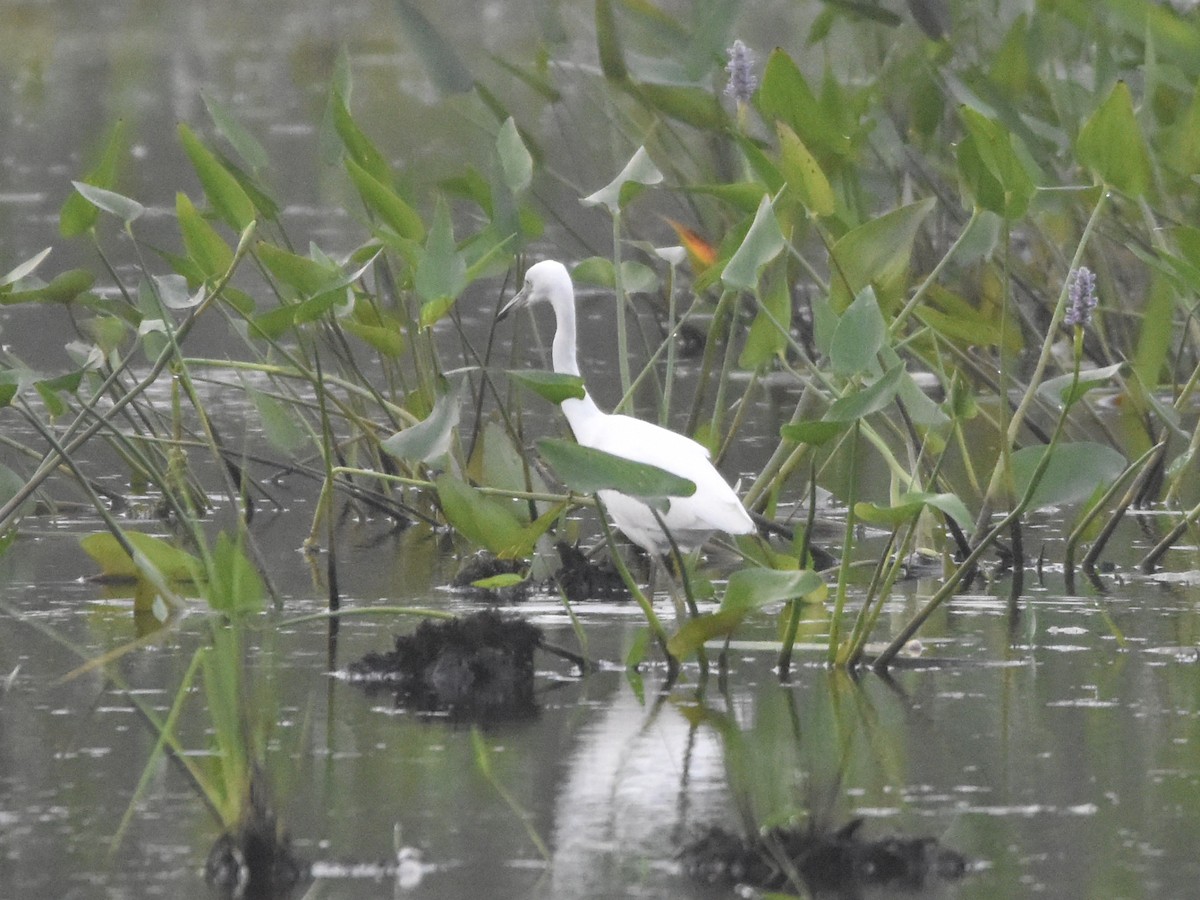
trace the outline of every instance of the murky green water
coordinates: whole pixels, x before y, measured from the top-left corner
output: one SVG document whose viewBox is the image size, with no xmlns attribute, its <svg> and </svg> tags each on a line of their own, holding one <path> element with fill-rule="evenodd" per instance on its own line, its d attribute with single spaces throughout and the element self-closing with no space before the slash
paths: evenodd
<svg viewBox="0 0 1200 900">
<path fill-rule="evenodd" d="M 920 896 L 1146 898 L 1192 897 L 1200 874 L 1200 681 L 1194 547 L 1167 558 L 1177 580 L 1136 577 L 1119 556 L 1116 571 L 1068 596 L 1059 572 L 1027 573 L 1025 596 L 1013 613 L 1004 579 L 954 599 L 921 633 L 928 665 L 854 679 L 825 670 L 810 653 L 784 685 L 755 641 L 775 637 L 767 618 L 739 632 L 725 679 L 691 669 L 663 696 L 663 671 L 649 665 L 639 686 L 619 666 L 643 621 L 634 606 L 601 604 L 576 607 L 602 671 L 581 678 L 554 656 L 538 656 L 538 717 L 482 731 L 496 780 L 523 811 L 524 819 L 480 772 L 466 725 L 409 713 L 330 674 L 411 626 L 411 619 L 346 618 L 333 642 L 325 622 L 278 627 L 276 622 L 323 609 L 324 593 L 299 551 L 314 513 L 312 485 L 295 480 L 278 486 L 287 508 L 261 512 L 254 525 L 285 607 L 252 636 L 249 668 L 266 688 L 254 707 L 274 722 L 268 760 L 279 810 L 300 854 L 320 867 L 311 897 L 728 897 L 684 878 L 677 858 L 681 845 L 713 823 L 737 828 L 739 808 L 763 823 L 803 816 L 833 828 L 862 815 L 868 835 L 932 835 L 973 862 L 967 878 Z M 388 3 L 284 4 L 3 3 L 0 13 L 0 271 L 53 243 L 60 264 L 93 264 L 85 249 L 56 240 L 56 210 L 113 116 L 131 117 L 137 136 L 122 190 L 164 210 L 192 177 L 173 139 L 175 121 L 202 121 L 204 88 L 241 114 L 268 147 L 289 226 L 332 253 L 354 245 L 349 223 L 334 213 L 346 188 L 322 167 L 316 132 L 334 56 L 347 46 L 363 115 L 381 144 L 429 183 L 470 157 L 482 130 L 467 99 L 426 105 L 435 90 Z M 204 858 L 216 834 L 212 819 L 177 765 L 154 766 L 121 845 L 110 859 L 109 845 L 154 748 L 155 734 L 120 692 L 94 672 L 60 682 L 80 662 L 147 633 L 147 645 L 120 662 L 134 694 L 163 714 L 209 626 L 197 616 L 156 639 L 125 601 L 107 599 L 76 539 L 101 525 L 64 514 L 27 518 L 0 568 L 0 651 L 0 895 L 16 897 L 200 896 Z M 468 612 L 472 601 L 444 589 L 459 565 L 443 544 L 419 527 L 396 535 L 384 523 L 347 519 L 339 531 L 344 606 L 411 604 Z M 492 4 L 427 12 L 439 27 L 457 26 L 480 77 L 501 77 L 484 53 L 532 53 L 538 28 L 579 33 L 580 65 L 595 65 L 587 32 L 592 4 Z M 628 154 L 574 117 L 541 121 L 551 165 L 565 173 L 559 194 L 539 198 L 564 217 L 548 243 L 565 258 L 603 251 L 608 222 L 578 208 L 574 178 L 614 172 Z M 26 360 L 56 360 L 64 344 L 62 311 L 50 308 L 2 335 Z M 520 607 L 558 645 L 577 647 L 567 614 L 549 595 Z M 745 24 L 765 47 L 808 14 L 786 6 Z M 185 747 L 206 746 L 198 692 L 179 729 Z M 902 623 L 930 589 L 909 583 L 888 614 Z M 596 393 L 609 403 L 605 358 L 587 362 Z M 748 445 L 735 466 L 752 473 L 763 448 Z M 1143 538 L 1129 522 L 1120 542 L 1133 548 Z M 769 404 L 761 410 L 765 433 L 779 424 Z M 815 620 L 805 637 L 819 641 L 827 624 Z M 418 850 L 397 865 L 397 846 Z M 174 228 L 164 214 L 146 227 Z"/>
</svg>

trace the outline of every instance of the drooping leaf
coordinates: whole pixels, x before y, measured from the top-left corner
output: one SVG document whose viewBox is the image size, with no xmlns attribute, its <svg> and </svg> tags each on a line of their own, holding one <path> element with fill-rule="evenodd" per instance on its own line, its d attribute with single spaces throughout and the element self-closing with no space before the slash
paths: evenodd
<svg viewBox="0 0 1200 900">
<path fill-rule="evenodd" d="M 490 497 L 453 475 L 445 474 L 436 479 L 436 487 L 439 503 L 449 523 L 465 537 L 501 558 L 528 557 L 538 539 L 561 512 L 561 507 L 556 507 L 527 527 L 516 515 L 514 503 Z"/>
<path fill-rule="evenodd" d="M 958 111 L 968 134 L 958 145 L 957 154 L 959 172 L 971 192 L 976 204 L 1011 221 L 1021 218 L 1025 213 L 1036 189 L 1034 181 L 1015 145 L 1016 138 L 1000 123 L 986 117 L 970 107 L 964 106 Z"/>
<path fill-rule="evenodd" d="M 789 440 L 814 446 L 821 446 L 844 431 L 846 427 L 846 422 L 836 421 L 811 420 L 786 424 L 780 427 L 780 433 L 782 437 Z"/>
<path fill-rule="evenodd" d="M 442 95 L 469 93 L 475 83 L 469 69 L 451 42 L 446 40 L 416 5 L 408 0 L 394 0 L 399 20 L 409 40 L 409 45 L 423 62 L 433 84 Z"/>
<path fill-rule="evenodd" d="M 788 332 L 791 326 L 792 302 L 790 287 L 786 275 L 786 266 L 778 267 L 784 269 L 772 278 L 760 301 L 761 308 L 751 324 L 739 362 L 742 367 L 751 369 L 763 364 L 784 352 L 788 345 Z"/>
<path fill-rule="evenodd" d="M 563 374 L 541 370 L 508 370 L 508 375 L 522 385 L 552 403 L 558 404 L 567 399 L 582 399 L 585 394 L 584 382 L 580 376 Z"/>
<path fill-rule="evenodd" d="M 219 132 L 250 169 L 256 172 L 266 168 L 269 163 L 269 157 L 259 140 L 241 124 L 227 107 L 215 98 L 210 92 L 201 90 L 201 96 L 211 119 Z"/>
<path fill-rule="evenodd" d="M 774 211 L 770 197 L 763 194 L 758 209 L 744 240 L 724 268 L 721 277 L 723 283 L 728 289 L 749 291 L 757 287 L 759 271 L 780 253 L 785 245 L 785 240 Z"/>
<path fill-rule="evenodd" d="M 345 168 L 367 208 L 376 215 L 402 238 L 416 242 L 424 241 L 426 228 L 418 213 L 383 181 L 379 180 L 359 164 L 351 154 L 344 161 Z"/>
<path fill-rule="evenodd" d="M 96 165 L 81 181 L 95 187 L 111 189 L 115 183 L 118 163 L 127 143 L 127 128 L 124 120 L 117 120 L 108 134 L 104 144 L 104 149 Z M 65 237 L 72 237 L 83 233 L 93 226 L 98 216 L 98 208 L 86 199 L 77 191 L 73 191 L 61 207 L 59 217 L 59 231 Z"/>
<path fill-rule="evenodd" d="M 586 205 L 606 205 L 614 215 L 637 194 L 643 186 L 658 184 L 663 180 L 663 175 L 644 148 L 640 146 L 619 174 L 608 185 L 581 200 Z"/>
<path fill-rule="evenodd" d="M 145 211 L 145 207 L 137 201 L 110 190 L 76 181 L 72 183 L 75 189 L 81 196 L 95 207 L 120 219 L 127 225 L 143 215 Z"/>
<path fill-rule="evenodd" d="M 294 457 L 303 448 L 309 445 L 309 432 L 304 429 L 298 420 L 298 414 L 292 410 L 281 400 L 255 388 L 243 379 L 242 386 L 258 414 L 258 420 L 269 443 L 275 448 L 289 457 Z"/>
<path fill-rule="evenodd" d="M 628 75 L 620 40 L 617 30 L 611 0 L 595 0 L 594 15 L 601 71 L 608 80 L 616 82 L 626 81 Z"/>
<path fill-rule="evenodd" d="M 461 404 L 460 388 L 452 388 L 444 382 L 439 388 L 433 409 L 425 419 L 398 432 L 380 443 L 381 448 L 389 454 L 407 460 L 431 463 L 437 462 L 450 450 L 454 429 L 459 423 Z"/>
<path fill-rule="evenodd" d="M 193 556 L 173 546 L 164 540 L 141 532 L 127 530 L 124 534 L 129 543 L 141 553 L 170 582 L 191 582 L 199 569 L 199 561 Z M 115 536 L 107 531 L 84 536 L 80 541 L 81 548 L 100 565 L 103 578 L 137 580 L 143 575 L 132 559 L 125 551 Z"/>
<path fill-rule="evenodd" d="M 234 252 L 225 241 L 198 212 L 185 193 L 179 192 L 176 199 L 176 213 L 185 249 L 188 255 L 206 279 L 217 279 L 224 275 L 233 262 Z"/>
<path fill-rule="evenodd" d="M 591 494 L 601 490 L 613 490 L 658 505 L 660 501 L 673 497 L 686 497 L 695 493 L 695 483 L 658 467 L 634 461 L 599 450 L 567 441 L 555 439 L 544 439 L 538 442 L 539 453 L 550 465 L 558 476 L 570 489 L 579 493 Z"/>
<path fill-rule="evenodd" d="M 442 301 L 448 299 L 452 302 L 458 298 L 467 284 L 465 259 L 456 247 L 448 205 L 439 199 L 414 278 L 414 287 L 425 302 Z"/>
</svg>

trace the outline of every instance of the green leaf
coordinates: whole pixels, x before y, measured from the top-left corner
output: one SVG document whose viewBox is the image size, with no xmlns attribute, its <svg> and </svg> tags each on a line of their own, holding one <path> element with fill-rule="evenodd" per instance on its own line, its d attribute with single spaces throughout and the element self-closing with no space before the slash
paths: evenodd
<svg viewBox="0 0 1200 900">
<path fill-rule="evenodd" d="M 108 134 L 101 157 L 94 168 L 81 181 L 93 186 L 110 189 L 115 182 L 118 163 L 127 143 L 125 120 L 117 120 Z M 93 226 L 98 215 L 98 208 L 88 201 L 77 191 L 73 191 L 61 207 L 59 217 L 59 231 L 65 237 L 71 237 L 83 233 Z"/>
<path fill-rule="evenodd" d="M 1078 382 L 1072 391 L 1073 374 L 1069 373 L 1050 379 L 1038 386 L 1037 392 L 1059 405 L 1070 405 L 1092 389 L 1111 383 L 1113 379 L 1124 367 L 1125 363 L 1118 363 L 1104 367 L 1080 370 Z"/>
<path fill-rule="evenodd" d="M 266 438 L 271 445 L 289 457 L 294 457 L 311 442 L 309 433 L 299 422 L 300 414 L 278 399 L 254 388 L 243 379 L 242 386 L 255 408 Z"/>
<path fill-rule="evenodd" d="M 418 213 L 383 181 L 379 180 L 363 167 L 351 156 L 347 156 L 344 162 L 346 170 L 359 193 L 365 206 L 404 239 L 419 242 L 425 240 L 425 227 Z"/>
<path fill-rule="evenodd" d="M 185 193 L 177 193 L 176 204 L 176 212 L 185 249 L 188 255 L 207 280 L 215 280 L 224 275 L 233 263 L 234 253 L 222 237 L 199 214 Z"/>
<path fill-rule="evenodd" d="M 1152 171 L 1149 153 L 1134 111 L 1132 96 L 1126 83 L 1120 80 L 1093 115 L 1082 127 L 1076 143 L 1076 156 L 1079 162 L 1092 171 L 1098 180 L 1132 197 L 1138 197 L 1146 193 L 1152 182 Z"/>
<path fill-rule="evenodd" d="M 508 370 L 507 374 L 522 385 L 552 403 L 559 404 L 567 399 L 582 399 L 586 393 L 583 380 L 580 376 L 563 374 L 541 370 Z"/>
<path fill-rule="evenodd" d="M 389 185 L 393 182 L 391 169 L 386 159 L 362 130 L 358 126 L 350 114 L 344 95 L 335 90 L 331 94 L 329 100 L 329 111 L 333 126 L 351 160 L 380 184 Z"/>
<path fill-rule="evenodd" d="M 447 473 L 436 480 L 438 499 L 447 520 L 460 534 L 501 558 L 512 558 L 528 556 L 537 540 L 559 514 L 559 507 L 527 527 L 517 516 L 514 502 L 497 500 L 482 493 L 465 482 Z"/>
<path fill-rule="evenodd" d="M 88 270 L 76 269 L 61 273 L 53 278 L 50 283 L 42 287 L 22 291 L 0 292 L 0 305 L 14 305 L 27 302 L 44 303 L 48 302 L 69 303 L 90 289 L 96 277 Z"/>
<path fill-rule="evenodd" d="M 846 233 L 835 244 L 832 250 L 834 275 L 831 279 L 830 299 L 835 312 L 842 312 L 865 286 L 872 285 L 881 308 L 888 309 L 902 296 L 914 242 L 921 224 L 936 203 L 936 198 L 930 198 L 893 210 Z"/>
<path fill-rule="evenodd" d="M 830 117 L 804 78 L 796 64 L 786 52 L 777 48 L 768 57 L 760 87 L 755 97 L 760 112 L 767 121 L 782 122 L 803 141 L 804 145 L 828 163 L 832 159 L 849 157 L 851 153 L 851 140 L 839 121 Z"/>
<path fill-rule="evenodd" d="M 348 320 L 341 322 L 342 329 L 368 344 L 383 355 L 394 358 L 402 355 L 405 347 L 404 337 L 399 327 L 395 325 L 370 325 L 355 321 Z"/>
<path fill-rule="evenodd" d="M 144 214 L 145 208 L 141 203 L 113 191 L 76 181 L 72 183 L 76 191 L 86 200 L 98 209 L 109 213 L 120 219 L 127 225 Z"/>
<path fill-rule="evenodd" d="M 873 289 L 868 284 L 858 294 L 854 301 L 841 316 L 833 334 L 830 350 L 830 360 L 834 373 L 845 378 L 866 372 L 877 365 L 877 353 L 883 345 L 887 335 L 887 327 Z"/>
<path fill-rule="evenodd" d="M 899 363 L 870 385 L 835 401 L 823 417 L 824 421 L 848 423 L 863 418 L 886 407 L 893 399 L 898 391 L 905 371 L 904 364 Z"/>
<path fill-rule="evenodd" d="M 439 199 L 423 251 L 420 256 L 414 279 L 414 286 L 423 300 L 430 302 L 449 298 L 451 302 L 457 299 L 467 285 L 465 259 L 456 247 L 448 205 Z"/>
<path fill-rule="evenodd" d="M 639 147 L 620 173 L 609 184 L 581 200 L 586 205 L 606 205 L 614 215 L 638 193 L 642 186 L 658 184 L 663 180 L 663 176 L 643 146 Z"/>
<path fill-rule="evenodd" d="M 777 122 L 776 127 L 780 148 L 780 170 L 789 188 L 804 207 L 812 214 L 818 216 L 830 216 L 835 211 L 836 203 L 832 187 L 816 159 L 792 129 L 785 122 Z"/>
<path fill-rule="evenodd" d="M 1099 488 L 1112 483 L 1125 468 L 1126 460 L 1121 454 L 1107 445 L 1090 442 L 1077 442 L 1056 445 L 1046 470 L 1034 491 L 1030 505 L 1031 509 L 1048 506 L 1057 506 L 1087 499 Z M 1018 497 L 1024 496 L 1035 469 L 1050 445 L 1038 445 L 1020 449 L 1012 455 L 1012 472 L 1015 490 Z"/>
<path fill-rule="evenodd" d="M 212 567 L 208 574 L 206 596 L 211 609 L 230 614 L 257 612 L 262 608 L 265 596 L 264 584 L 259 572 L 246 555 L 241 545 L 222 531 L 217 537 L 216 544 L 212 552 Z"/>
<path fill-rule="evenodd" d="M 721 279 L 727 289 L 753 291 L 758 284 L 758 273 L 764 266 L 778 255 L 786 244 L 772 205 L 771 198 L 764 194 L 760 201 L 758 209 L 744 240 L 724 268 Z"/>
<path fill-rule="evenodd" d="M 453 431 L 459 422 L 461 406 L 461 387 L 453 388 L 444 382 L 439 385 L 433 409 L 425 419 L 395 434 L 380 443 L 381 448 L 391 455 L 407 460 L 430 463 L 434 463 L 441 459 L 449 452 L 453 438 Z"/>
<path fill-rule="evenodd" d="M 649 107 L 667 116 L 702 130 L 715 131 L 723 129 L 728 120 L 724 109 L 711 91 L 688 85 L 658 84 L 646 82 L 629 83 L 625 86 L 633 96 Z"/>
<path fill-rule="evenodd" d="M 255 254 L 270 273 L 280 282 L 295 289 L 301 296 L 310 297 L 324 293 L 342 282 L 345 274 L 339 267 L 298 255 L 268 242 L 260 241 L 255 248 Z"/>
<path fill-rule="evenodd" d="M 526 581 L 527 577 L 517 573 L 503 573 L 470 582 L 471 586 L 483 590 L 500 590 L 513 587 Z"/>
<path fill-rule="evenodd" d="M 497 137 L 497 151 L 504 182 L 514 195 L 520 194 L 529 188 L 532 180 L 533 160 L 521 137 L 513 118 L 509 116 L 501 127 Z"/>
<path fill-rule="evenodd" d="M 193 556 L 173 546 L 162 539 L 138 531 L 125 531 L 123 536 L 170 582 L 191 582 L 199 568 L 199 561 Z M 100 565 L 103 577 L 111 579 L 140 579 L 144 575 L 125 551 L 114 535 L 108 532 L 101 532 L 83 537 L 79 542 L 83 550 Z"/>
<path fill-rule="evenodd" d="M 50 254 L 53 248 L 47 247 L 34 256 L 15 267 L 0 279 L 0 291 L 16 283 L 32 274 Z"/>
<path fill-rule="evenodd" d="M 1010 221 L 1022 218 L 1037 188 L 1023 158 L 1013 144 L 1016 140 L 1002 124 L 986 117 L 970 107 L 964 106 L 958 111 L 968 134 L 958 145 L 957 154 L 959 172 L 979 207 L 995 213 Z"/>
<path fill-rule="evenodd" d="M 254 204 L 233 174 L 228 171 L 217 158 L 194 134 L 184 123 L 178 125 L 178 136 L 201 182 L 205 195 L 219 216 L 239 233 L 249 226 L 256 218 L 257 212 Z"/>
<path fill-rule="evenodd" d="M 601 490 L 612 490 L 647 501 L 659 501 L 666 498 L 691 496 L 696 490 L 695 483 L 658 467 L 634 461 L 599 450 L 563 440 L 544 439 L 538 442 L 539 452 L 567 487 L 579 493 L 591 494 Z"/>
<path fill-rule="evenodd" d="M 258 171 L 267 168 L 270 159 L 261 143 L 234 117 L 230 111 L 207 91 L 202 90 L 201 95 L 209 115 L 218 131 L 251 170 Z"/>
<path fill-rule="evenodd" d="M 937 509 L 949 516 L 966 529 L 972 526 L 973 520 L 963 501 L 954 493 L 911 492 L 900 495 L 892 506 L 882 506 L 872 503 L 858 503 L 855 507 L 855 516 L 868 522 L 894 527 L 904 523 L 926 506 Z"/>
</svg>

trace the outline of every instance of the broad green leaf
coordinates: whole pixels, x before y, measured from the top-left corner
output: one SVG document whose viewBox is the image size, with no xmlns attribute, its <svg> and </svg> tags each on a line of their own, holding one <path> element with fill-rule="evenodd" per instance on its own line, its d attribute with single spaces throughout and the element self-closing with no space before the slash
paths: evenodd
<svg viewBox="0 0 1200 900">
<path fill-rule="evenodd" d="M 207 91 L 201 91 L 201 96 L 211 119 L 219 132 L 250 169 L 256 172 L 268 168 L 269 158 L 261 143 L 243 126 L 223 104 L 218 101 Z"/>
<path fill-rule="evenodd" d="M 444 383 L 439 386 L 433 409 L 425 419 L 395 434 L 381 442 L 381 449 L 394 456 L 411 461 L 431 463 L 438 461 L 448 453 L 452 444 L 454 428 L 458 426 L 461 407 L 460 389 Z"/>
<path fill-rule="evenodd" d="M 1072 391 L 1073 374 L 1069 373 L 1047 380 L 1038 386 L 1038 393 L 1043 395 L 1057 405 L 1070 405 L 1092 389 L 1112 383 L 1113 378 L 1123 369 L 1125 363 L 1119 363 L 1108 366 L 1092 369 L 1080 370 L 1077 383 Z"/>
<path fill-rule="evenodd" d="M 497 139 L 497 149 L 501 170 L 505 184 L 514 195 L 520 194 L 529 188 L 532 180 L 533 160 L 524 143 L 513 119 L 509 117 L 501 127 Z"/>
<path fill-rule="evenodd" d="M 973 520 L 963 501 L 953 493 L 911 492 L 900 495 L 894 504 L 886 507 L 871 503 L 858 503 L 855 507 L 855 516 L 868 522 L 894 527 L 903 523 L 927 506 L 937 509 L 949 516 L 966 529 L 972 526 Z"/>
<path fill-rule="evenodd" d="M 833 158 L 848 158 L 851 152 L 851 140 L 838 121 L 831 119 L 801 73 L 796 64 L 784 50 L 776 48 L 768 57 L 760 87 L 755 96 L 755 101 L 763 117 L 770 121 L 782 122 L 803 141 L 804 145 L 827 163 Z"/>
<path fill-rule="evenodd" d="M 419 242 L 425 240 L 425 227 L 418 213 L 383 181 L 379 180 L 357 162 L 352 155 L 348 155 L 344 162 L 346 170 L 359 193 L 366 207 L 404 239 Z"/>
<path fill-rule="evenodd" d="M 113 191 L 76 181 L 72 183 L 76 191 L 95 207 L 120 219 L 127 225 L 144 214 L 145 208 L 141 203 Z"/>
<path fill-rule="evenodd" d="M 979 207 L 995 213 L 1010 221 L 1022 218 L 1037 188 L 1014 144 L 1016 140 L 1002 124 L 986 117 L 970 107 L 964 106 L 958 111 L 968 134 L 958 145 L 957 154 L 959 172 Z"/>
<path fill-rule="evenodd" d="M 363 341 L 385 356 L 398 357 L 402 355 L 405 347 L 404 336 L 398 325 L 371 325 L 356 321 L 346 320 L 341 322 L 342 329 Z"/>
<path fill-rule="evenodd" d="M 860 291 L 855 299 L 841 316 L 833 335 L 830 350 L 830 360 L 834 373 L 845 378 L 866 372 L 877 364 L 877 355 L 887 336 L 887 328 L 873 289 L 869 284 Z"/>
<path fill-rule="evenodd" d="M 185 249 L 188 255 L 206 279 L 214 280 L 222 277 L 233 263 L 234 253 L 225 241 L 198 212 L 186 194 L 179 192 L 176 199 L 176 213 Z"/>
<path fill-rule="evenodd" d="M 457 299 L 467 285 L 465 259 L 456 247 L 448 205 L 439 199 L 414 279 L 414 286 L 424 301 L 430 302 L 448 298 L 452 301 Z"/>
<path fill-rule="evenodd" d="M 580 376 L 563 374 L 541 370 L 508 370 L 508 376 L 553 404 L 558 404 L 567 399 L 582 399 L 586 393 L 583 380 Z"/>
<path fill-rule="evenodd" d="M 470 582 L 471 586 L 483 590 L 499 590 L 514 587 L 526 581 L 527 577 L 517 573 L 503 573 Z"/>
<path fill-rule="evenodd" d="M 236 179 L 186 125 L 182 123 L 178 126 L 178 136 L 199 178 L 205 194 L 217 214 L 229 225 L 240 233 L 255 221 L 257 213 L 255 205 Z"/>
<path fill-rule="evenodd" d="M 173 546 L 164 540 L 141 532 L 129 530 L 124 532 L 125 539 L 137 550 L 170 582 L 191 582 L 199 569 L 199 561 L 193 556 Z M 107 531 L 86 536 L 80 540 L 80 545 L 88 555 L 100 565 L 103 577 L 113 579 L 138 579 L 142 577 L 142 573 L 114 536 Z"/>
<path fill-rule="evenodd" d="M 753 221 L 743 241 L 724 268 L 721 277 L 723 283 L 728 289 L 750 291 L 756 289 L 759 271 L 780 253 L 785 245 L 785 240 L 774 212 L 770 196 L 763 194 Z"/>
<path fill-rule="evenodd" d="M 108 134 L 101 157 L 95 166 L 81 181 L 96 187 L 111 189 L 115 181 L 119 160 L 127 145 L 127 128 L 124 120 L 117 120 Z M 73 191 L 61 207 L 59 217 L 59 231 L 65 237 L 71 237 L 83 233 L 93 226 L 98 216 L 98 209 L 77 191 Z"/>
<path fill-rule="evenodd" d="M 872 285 L 881 308 L 889 310 L 902 295 L 915 239 L 921 224 L 936 203 L 936 198 L 930 198 L 893 210 L 846 233 L 835 244 L 832 250 L 835 274 L 831 275 L 830 298 L 834 312 L 842 312 L 865 286 Z"/>
<path fill-rule="evenodd" d="M 870 385 L 837 400 L 830 406 L 823 418 L 826 422 L 851 422 L 865 417 L 886 407 L 894 398 L 898 390 L 905 371 L 904 364 L 901 363 L 891 369 Z"/>
<path fill-rule="evenodd" d="M 265 597 L 265 590 L 261 575 L 245 554 L 242 546 L 224 531 L 218 535 L 212 554 L 212 567 L 207 580 L 206 597 L 211 608 L 218 611 L 231 614 L 256 612 L 261 610 Z"/>
<path fill-rule="evenodd" d="M 789 188 L 802 205 L 812 214 L 818 216 L 828 216 L 834 214 L 836 202 L 832 187 L 817 161 L 794 131 L 785 122 L 776 122 L 780 151 L 780 170 Z"/>
<path fill-rule="evenodd" d="M 576 283 L 589 283 L 611 288 L 615 287 L 614 268 L 611 259 L 596 256 L 580 261 L 572 270 L 572 277 Z M 647 266 L 635 260 L 624 260 L 621 266 L 622 280 L 625 290 L 630 293 L 651 292 L 658 288 L 659 282 L 657 275 Z"/>
<path fill-rule="evenodd" d="M 1076 144 L 1076 156 L 1079 162 L 1092 171 L 1100 181 L 1132 197 L 1138 197 L 1146 193 L 1152 183 L 1152 171 L 1149 153 L 1134 111 L 1132 96 L 1126 82 L 1120 81 L 1080 131 Z"/>
<path fill-rule="evenodd" d="M 456 477 L 446 474 L 435 480 L 438 499 L 447 520 L 460 534 L 501 558 L 512 558 L 529 556 L 537 540 L 559 514 L 562 508 L 557 507 L 528 527 L 516 516 L 514 503 L 489 497 Z"/>
<path fill-rule="evenodd" d="M 538 442 L 539 453 L 554 470 L 562 482 L 575 492 L 589 494 L 602 490 L 612 490 L 647 501 L 659 501 L 666 498 L 691 496 L 697 490 L 694 482 L 652 465 L 636 462 L 606 452 L 567 441 L 554 439 L 544 439 Z"/>
<path fill-rule="evenodd" d="M 785 439 L 814 446 L 821 446 L 844 431 L 847 423 L 839 421 L 825 421 L 811 420 L 782 425 L 780 429 L 780 435 Z"/>
<path fill-rule="evenodd" d="M 329 290 L 344 280 L 344 273 L 339 267 L 296 254 L 265 241 L 259 241 L 255 248 L 256 256 L 273 276 L 280 282 L 295 289 L 302 296 L 311 297 Z"/>
<path fill-rule="evenodd" d="M 614 215 L 630 201 L 643 186 L 658 184 L 663 180 L 663 176 L 643 146 L 639 147 L 626 165 L 613 181 L 594 193 L 581 200 L 586 205 L 606 205 Z"/>
<path fill-rule="evenodd" d="M 407 0 L 394 0 L 400 23 L 407 36 L 410 48 L 423 62 L 433 84 L 442 95 L 468 93 L 474 85 L 474 78 L 452 43 L 443 38 L 417 5 Z"/>
<path fill-rule="evenodd" d="M 1048 506 L 1056 506 L 1085 500 L 1099 488 L 1112 483 L 1125 468 L 1126 460 L 1121 454 L 1107 445 L 1090 442 L 1074 442 L 1056 446 L 1043 476 L 1035 489 L 1030 505 L 1031 509 Z M 1012 455 L 1012 474 L 1017 497 L 1024 496 L 1035 469 L 1046 452 L 1049 445 L 1039 445 L 1020 449 Z"/>
</svg>

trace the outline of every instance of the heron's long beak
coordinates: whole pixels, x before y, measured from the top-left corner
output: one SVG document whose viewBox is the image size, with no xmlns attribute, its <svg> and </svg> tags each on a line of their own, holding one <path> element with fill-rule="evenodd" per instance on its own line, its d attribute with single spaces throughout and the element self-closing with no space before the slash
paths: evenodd
<svg viewBox="0 0 1200 900">
<path fill-rule="evenodd" d="M 497 315 L 497 321 L 503 320 L 510 312 L 527 304 L 529 299 L 530 290 L 529 286 L 526 286 L 511 298 L 509 302 L 502 307 Z"/>
</svg>

